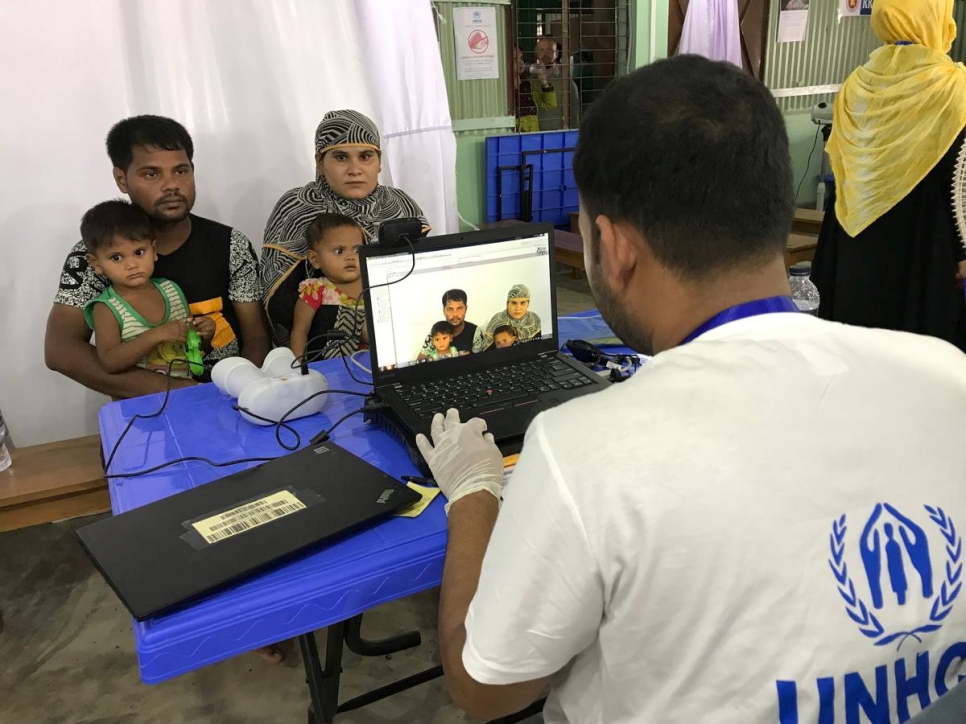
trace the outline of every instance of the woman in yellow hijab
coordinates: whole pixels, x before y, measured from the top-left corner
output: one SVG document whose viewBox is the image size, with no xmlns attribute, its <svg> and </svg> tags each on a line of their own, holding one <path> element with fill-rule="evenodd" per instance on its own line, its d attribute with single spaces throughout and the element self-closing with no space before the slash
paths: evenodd
<svg viewBox="0 0 966 724">
<path fill-rule="evenodd" d="M 905 330 L 942 337 L 966 349 L 966 307 L 963 302 L 962 279 L 966 272 L 966 150 L 964 144 L 966 121 L 966 69 L 947 55 L 956 34 L 952 0 L 874 0 L 871 19 L 873 31 L 886 44 L 872 53 L 868 62 L 854 71 L 843 85 L 835 101 L 832 130 L 827 149 L 836 183 L 820 236 L 812 277 L 821 292 L 820 317 L 858 325 Z"/>
</svg>

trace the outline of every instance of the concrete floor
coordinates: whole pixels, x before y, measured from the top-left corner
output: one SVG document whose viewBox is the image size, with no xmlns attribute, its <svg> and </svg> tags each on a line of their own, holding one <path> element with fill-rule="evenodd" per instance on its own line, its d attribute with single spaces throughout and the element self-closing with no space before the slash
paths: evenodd
<svg viewBox="0 0 966 724">
<path fill-rule="evenodd" d="M 0 635 L 0 723 L 59 724 L 82 723 L 193 724 L 305 722 L 308 699 L 298 649 L 293 649 L 284 664 L 272 666 L 251 653 L 151 686 L 140 683 L 129 615 L 83 552 L 74 534 L 77 528 L 97 518 L 83 518 L 0 534 L 0 606 L 4 628 Z M 412 629 L 422 632 L 422 646 L 389 657 L 363 658 L 346 651 L 340 699 L 344 700 L 439 663 L 435 629 L 438 592 L 431 591 L 367 612 L 363 629 L 367 638 L 379 638 Z M 445 723 L 470 721 L 450 701 L 441 680 L 437 680 L 337 718 L 338 724 Z M 558 274 L 558 309 L 561 316 L 594 306 L 585 281 Z M 526 720 L 530 724 L 543 721 L 539 716 Z M 324 646 L 324 634 L 319 633 L 319 647 Z"/>
</svg>

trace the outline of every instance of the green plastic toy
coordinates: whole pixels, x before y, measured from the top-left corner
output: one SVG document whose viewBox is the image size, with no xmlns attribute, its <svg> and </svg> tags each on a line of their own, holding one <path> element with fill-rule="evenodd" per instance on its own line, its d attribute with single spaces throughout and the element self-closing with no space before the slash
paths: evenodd
<svg viewBox="0 0 966 724">
<path fill-rule="evenodd" d="M 201 340 L 200 336 L 196 330 L 189 326 L 187 331 L 186 350 L 186 355 L 192 375 L 199 377 L 204 374 L 203 355 L 201 351 Z"/>
</svg>

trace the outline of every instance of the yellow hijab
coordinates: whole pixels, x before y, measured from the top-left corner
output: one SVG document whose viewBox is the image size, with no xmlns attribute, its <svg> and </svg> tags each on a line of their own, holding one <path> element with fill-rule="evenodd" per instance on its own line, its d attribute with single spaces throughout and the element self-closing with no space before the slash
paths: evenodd
<svg viewBox="0 0 966 724">
<path fill-rule="evenodd" d="M 871 19 L 873 31 L 887 45 L 873 52 L 868 62 L 854 71 L 842 86 L 834 105 L 832 132 L 827 147 L 837 186 L 835 213 L 840 224 L 850 236 L 856 236 L 910 193 L 946 154 L 966 124 L 966 68 L 946 56 L 957 34 L 952 12 L 954 0 L 874 0 Z"/>
</svg>

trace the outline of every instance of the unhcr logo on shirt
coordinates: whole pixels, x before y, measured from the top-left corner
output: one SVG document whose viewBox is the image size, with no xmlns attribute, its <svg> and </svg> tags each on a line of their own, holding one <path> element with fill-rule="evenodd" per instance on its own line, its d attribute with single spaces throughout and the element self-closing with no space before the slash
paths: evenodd
<svg viewBox="0 0 966 724">
<path fill-rule="evenodd" d="M 845 514 L 831 523 L 828 562 L 845 614 L 855 624 L 858 633 L 876 647 L 894 647 L 900 657 L 903 645 L 911 640 L 919 643 L 943 626 L 962 588 L 962 540 L 953 521 L 941 507 L 925 506 L 920 510 L 903 512 L 888 503 L 879 503 L 865 520 L 854 524 Z M 819 706 L 818 724 L 835 724 L 837 713 L 845 712 L 845 723 L 906 721 L 911 715 L 910 702 L 915 697 L 921 710 L 957 682 L 947 680 L 966 660 L 966 642 L 955 643 L 942 652 L 919 652 L 913 660 L 899 657 L 892 666 L 880 665 L 871 673 L 848 672 L 839 677 L 821 677 L 812 684 L 777 680 L 779 724 L 806 724 L 799 721 L 799 697 L 808 697 Z M 935 531 L 932 541 L 941 545 L 930 545 L 927 530 Z"/>
</svg>

